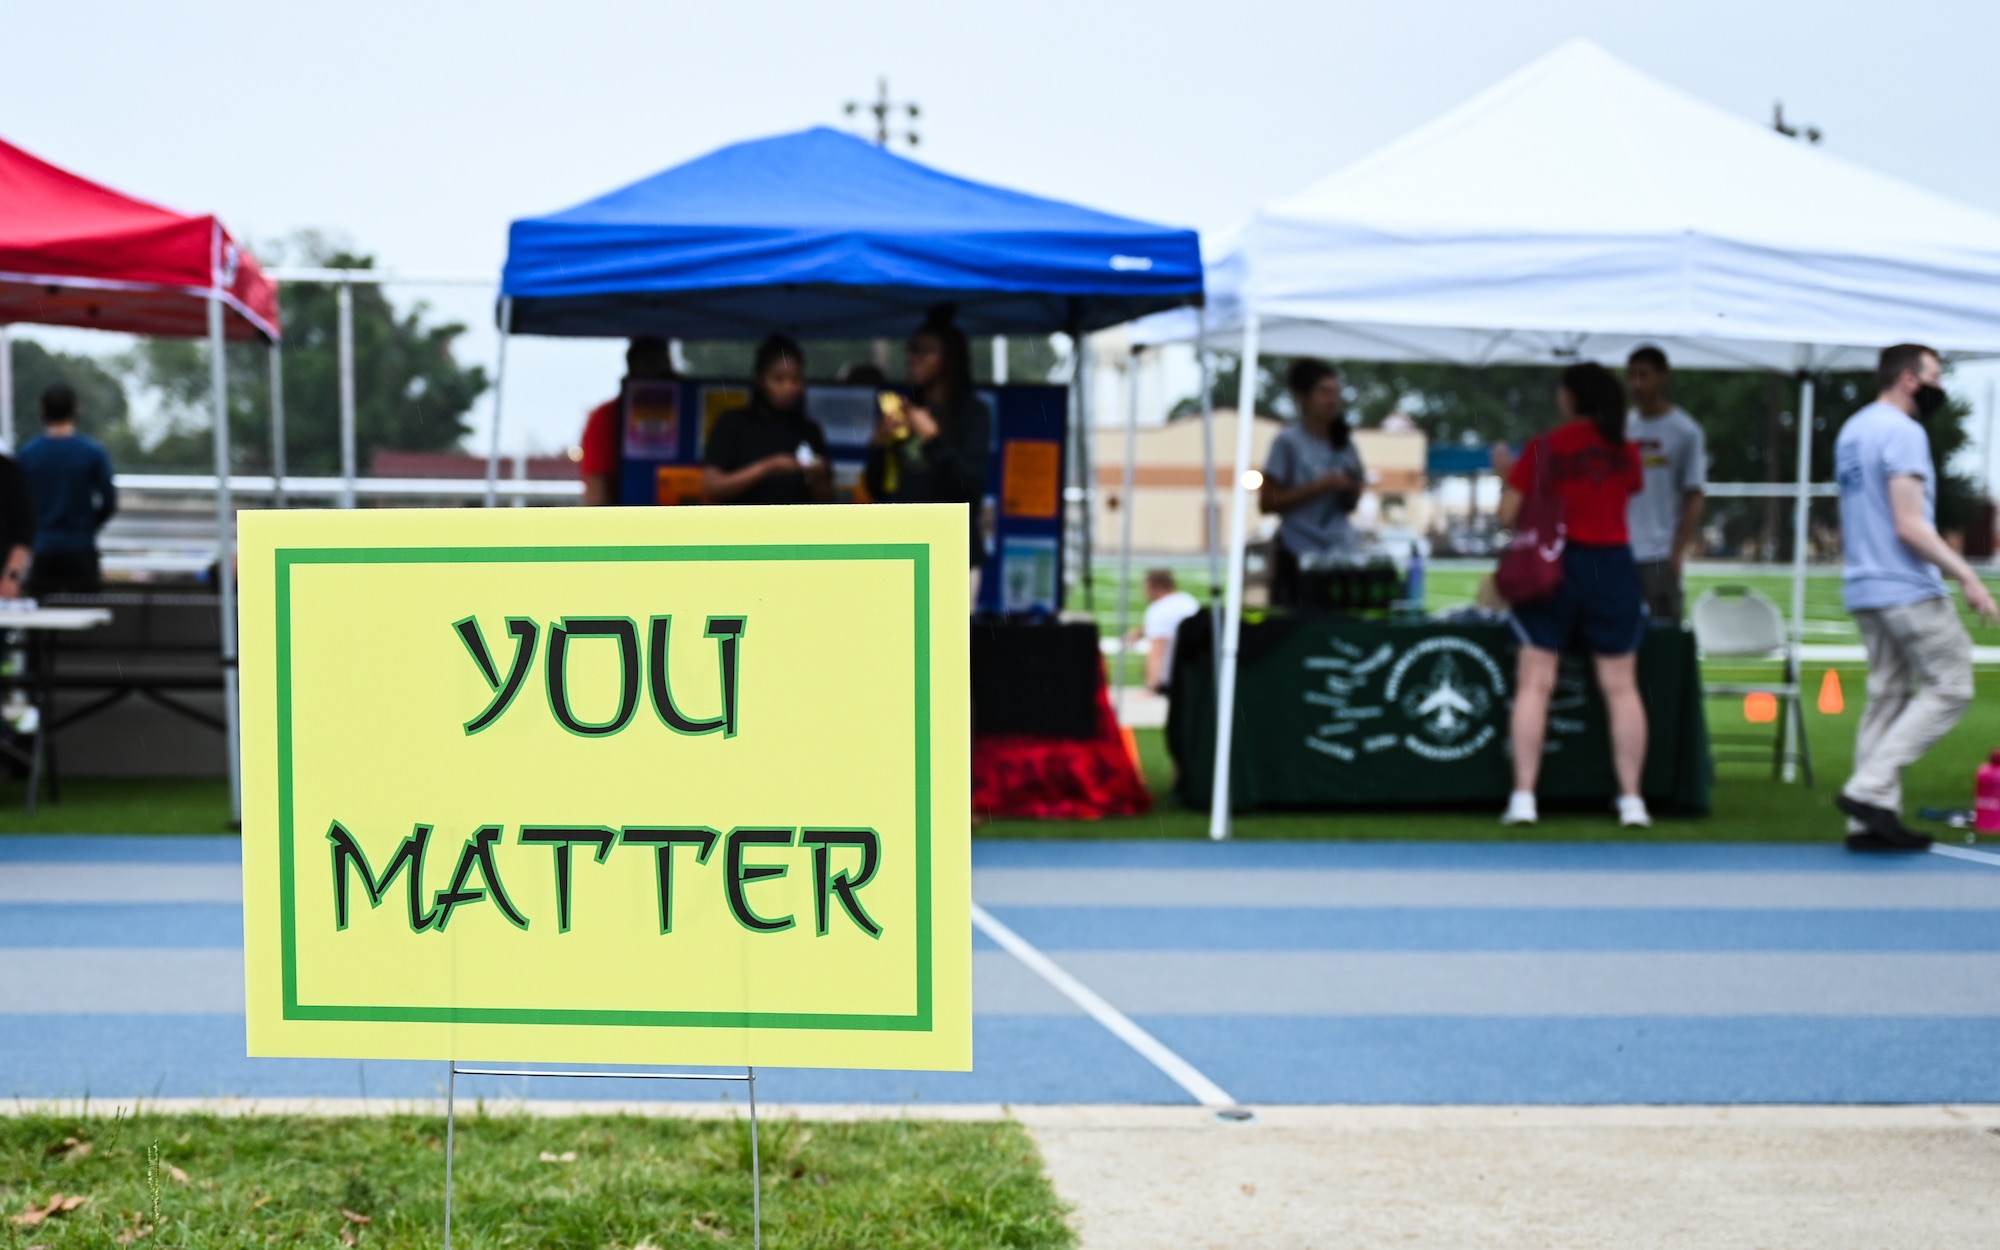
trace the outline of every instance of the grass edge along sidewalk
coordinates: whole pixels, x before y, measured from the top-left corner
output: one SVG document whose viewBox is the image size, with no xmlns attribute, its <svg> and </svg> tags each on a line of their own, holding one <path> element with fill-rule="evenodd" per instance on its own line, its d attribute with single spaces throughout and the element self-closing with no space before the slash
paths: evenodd
<svg viewBox="0 0 2000 1250">
<path fill-rule="evenodd" d="M 363 1116 L 133 1112 L 28 1107 L 0 1117 L 0 1230 L 6 1246 L 49 1245 L 215 1247 L 295 1243 L 415 1248 L 435 1245 L 443 1227 L 443 1116 L 405 1111 Z M 749 1126 L 744 1119 L 590 1114 L 558 1118 L 474 1107 L 457 1122 L 455 1236 L 465 1246 L 508 1244 L 665 1250 L 750 1243 Z M 1070 1247 L 1075 1240 L 1032 1138 L 1014 1120 L 812 1120 L 773 1115 L 759 1119 L 765 1241 L 770 1247 Z"/>
</svg>

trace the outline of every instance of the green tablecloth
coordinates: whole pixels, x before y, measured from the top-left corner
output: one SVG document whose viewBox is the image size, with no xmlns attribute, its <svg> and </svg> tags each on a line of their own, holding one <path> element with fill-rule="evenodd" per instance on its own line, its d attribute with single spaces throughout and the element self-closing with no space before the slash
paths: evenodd
<svg viewBox="0 0 2000 1250">
<path fill-rule="evenodd" d="M 1511 786 L 1508 731 L 1517 644 L 1508 626 L 1498 623 L 1390 624 L 1304 615 L 1244 624 L 1238 678 L 1232 808 L 1503 804 Z M 1639 654 L 1639 678 L 1651 730 L 1642 788 L 1650 804 L 1662 810 L 1708 812 L 1712 774 L 1697 657 L 1690 632 L 1651 629 Z M 1616 793 L 1605 710 L 1586 659 L 1565 656 L 1552 706 L 1539 792 L 1544 800 L 1609 799 Z M 1178 796 L 1188 806 L 1207 807 L 1211 800 L 1215 728 L 1214 660 L 1207 613 L 1184 624 L 1176 650 L 1167 738 L 1179 769 Z"/>
</svg>

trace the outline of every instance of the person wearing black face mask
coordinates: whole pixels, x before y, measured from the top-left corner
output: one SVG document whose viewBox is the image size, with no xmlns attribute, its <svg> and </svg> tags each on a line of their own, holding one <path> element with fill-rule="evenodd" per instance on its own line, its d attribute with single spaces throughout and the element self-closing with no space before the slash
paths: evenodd
<svg viewBox="0 0 2000 1250">
<path fill-rule="evenodd" d="M 1835 455 L 1843 533 L 1844 601 L 1863 635 L 1868 665 L 1867 703 L 1858 728 L 1854 772 L 1834 802 L 1848 818 L 1848 848 L 1859 851 L 1926 850 L 1932 839 L 1904 828 L 1900 818 L 1902 772 L 1957 723 L 1973 696 L 1972 641 L 1954 608 L 1944 574 L 1960 582 L 1968 607 L 1987 620 L 2000 620 L 1994 598 L 1965 560 L 1942 540 L 1934 524 L 1935 468 L 1922 418 L 1937 413 L 1946 402 L 1938 353 L 1919 344 L 1902 344 L 1883 350 L 1878 366 L 1879 398 L 1849 418 L 1837 438 Z"/>
</svg>

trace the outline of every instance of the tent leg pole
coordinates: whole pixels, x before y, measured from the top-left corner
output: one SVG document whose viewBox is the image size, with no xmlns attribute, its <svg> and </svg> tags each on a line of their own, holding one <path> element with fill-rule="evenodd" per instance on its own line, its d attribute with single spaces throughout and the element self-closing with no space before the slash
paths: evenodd
<svg viewBox="0 0 2000 1250">
<path fill-rule="evenodd" d="M 1079 330 L 1076 335 L 1078 388 L 1076 444 L 1081 494 L 1081 513 L 1083 520 L 1080 535 L 1080 557 L 1085 611 L 1094 611 L 1093 535 L 1095 497 L 1090 442 L 1091 433 L 1090 410 L 1091 357 L 1086 333 Z"/>
<path fill-rule="evenodd" d="M 16 448 L 15 435 L 14 392 L 12 362 L 12 350 L 8 326 L 0 322 L 0 451 L 11 455 Z"/>
<path fill-rule="evenodd" d="M 212 438 L 216 481 L 217 571 L 216 576 L 219 607 L 220 658 L 224 681 L 225 743 L 232 824 L 240 829 L 242 821 L 239 748 L 240 734 L 238 696 L 236 586 L 234 559 L 234 511 L 230 480 L 231 463 L 227 400 L 227 364 L 225 356 L 224 309 L 220 289 L 211 291 L 208 300 L 208 323 L 211 358 L 211 382 L 214 426 Z"/>
<path fill-rule="evenodd" d="M 1219 671 L 1219 643 L 1222 625 L 1223 577 L 1220 549 L 1221 535 L 1221 515 L 1215 477 L 1216 467 L 1213 433 L 1213 404 L 1206 339 L 1205 308 L 1198 308 L 1196 351 L 1200 386 L 1207 556 L 1209 572 L 1209 604 L 1211 619 L 1211 643 L 1215 648 Z"/>
<path fill-rule="evenodd" d="M 1121 531 L 1118 573 L 1118 591 L 1114 686 L 1114 709 L 1122 721 L 1124 692 L 1127 682 L 1127 637 L 1130 615 L 1131 562 L 1135 511 L 1136 435 L 1138 408 L 1138 371 L 1142 348 L 1133 348 L 1127 357 L 1127 409 L 1120 497 Z"/>
<path fill-rule="evenodd" d="M 1791 611 L 1791 654 L 1788 661 L 1791 680 L 1803 682 L 1801 662 L 1805 623 L 1808 537 L 1815 381 L 1811 371 L 1801 370 L 1799 378 L 1800 393 L 1797 418 L 1798 442 L 1797 482 L 1794 509 Z M 1797 779 L 1797 762 L 1804 744 L 1798 740 L 1793 718 L 1784 722 L 1784 748 L 1782 780 L 1789 784 Z"/>
<path fill-rule="evenodd" d="M 503 295 L 500 300 L 500 331 L 497 358 L 492 421 L 487 462 L 485 506 L 489 508 L 497 506 L 498 488 L 498 471 L 501 443 L 507 344 L 511 330 L 512 298 Z"/>
<path fill-rule="evenodd" d="M 274 506 L 280 510 L 288 506 L 285 480 L 287 472 L 285 418 L 282 377 L 282 350 L 280 341 L 274 339 L 268 348 L 271 432 L 271 464 L 274 492 Z"/>
<path fill-rule="evenodd" d="M 1009 381 L 1009 366 L 1007 340 L 1004 335 L 994 335 L 991 340 L 992 354 L 992 377 L 995 385 L 1007 385 Z"/>
<path fill-rule="evenodd" d="M 1259 318 L 1254 310 L 1246 312 L 1243 332 L 1237 422 L 1235 473 L 1231 480 L 1231 512 L 1230 545 L 1224 628 L 1219 645 L 1220 656 L 1217 692 L 1217 721 L 1212 781 L 1210 838 L 1219 841 L 1230 837 L 1230 792 L 1237 667 L 1242 617 L 1248 517 L 1248 496 L 1244 481 L 1250 468 L 1257 374 Z"/>
<path fill-rule="evenodd" d="M 339 402 L 339 430 L 342 484 L 339 499 L 339 507 L 350 509 L 356 506 L 356 435 L 352 283 L 344 281 L 336 286 Z"/>
</svg>

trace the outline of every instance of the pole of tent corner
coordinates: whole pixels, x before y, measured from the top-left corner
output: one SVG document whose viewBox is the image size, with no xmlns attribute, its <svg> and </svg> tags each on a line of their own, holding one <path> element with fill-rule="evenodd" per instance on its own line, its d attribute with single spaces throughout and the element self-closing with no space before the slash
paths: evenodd
<svg viewBox="0 0 2000 1250">
<path fill-rule="evenodd" d="M 15 449 L 15 429 L 14 392 L 12 372 L 12 352 L 9 328 L 5 323 L 0 323 L 0 451 L 11 455 Z"/>
<path fill-rule="evenodd" d="M 336 285 L 340 456 L 342 481 L 339 503 L 340 508 L 350 509 L 356 506 L 356 431 L 352 283 L 344 280 Z"/>
<path fill-rule="evenodd" d="M 1242 618 L 1248 519 L 1248 492 L 1245 481 L 1250 469 L 1258 355 L 1259 316 L 1254 309 L 1245 308 L 1241 354 L 1235 468 L 1231 483 L 1231 518 L 1224 626 L 1220 643 L 1214 764 L 1212 768 L 1210 838 L 1223 841 L 1231 835 L 1230 799 L 1238 658 Z"/>
<path fill-rule="evenodd" d="M 1135 506 L 1136 436 L 1138 409 L 1138 371 L 1142 348 L 1133 347 L 1128 354 L 1126 371 L 1127 403 L 1120 497 L 1121 530 L 1118 573 L 1118 591 L 1114 680 L 1114 709 L 1122 719 L 1125 687 L 1127 683 L 1126 664 L 1126 639 L 1129 627 L 1131 570 Z"/>
<path fill-rule="evenodd" d="M 281 339 L 274 337 L 268 347 L 269 367 L 271 462 L 274 507 L 282 510 L 288 506 L 286 483 L 287 473 L 285 419 L 282 374 L 282 354 Z"/>
<path fill-rule="evenodd" d="M 226 346 L 222 292 L 217 286 L 208 294 L 208 320 L 214 429 L 212 437 L 216 483 L 216 577 L 219 617 L 220 655 L 224 684 L 225 745 L 232 824 L 240 829 L 242 818 L 240 765 L 239 678 L 237 666 L 237 634 L 234 506 L 230 484 L 231 458 L 228 419 Z"/>
<path fill-rule="evenodd" d="M 1196 308 L 1197 324 L 1196 351 L 1200 391 L 1204 481 L 1206 542 L 1209 572 L 1209 600 L 1211 620 L 1211 643 L 1219 667 L 1223 603 L 1223 576 L 1220 550 L 1221 534 L 1221 515 L 1215 477 L 1216 467 L 1213 433 L 1213 404 L 1206 339 L 1205 305 Z"/>
<path fill-rule="evenodd" d="M 1803 681 L 1801 662 L 1804 641 L 1813 429 L 1816 392 L 1814 376 L 1809 364 L 1799 371 L 1799 401 L 1797 418 L 1797 473 L 1793 531 L 1793 560 L 1790 614 L 1790 645 L 1787 661 L 1787 680 L 1795 684 Z M 1789 784 L 1797 778 L 1797 762 L 1804 744 L 1796 740 L 1803 717 L 1787 716 L 1784 721 L 1782 780 Z"/>
<path fill-rule="evenodd" d="M 499 318 L 499 339 L 497 352 L 493 410 L 487 462 L 486 487 L 484 507 L 497 507 L 499 463 L 501 443 L 507 347 L 512 321 L 512 296 L 502 295 L 500 299 Z"/>
</svg>

